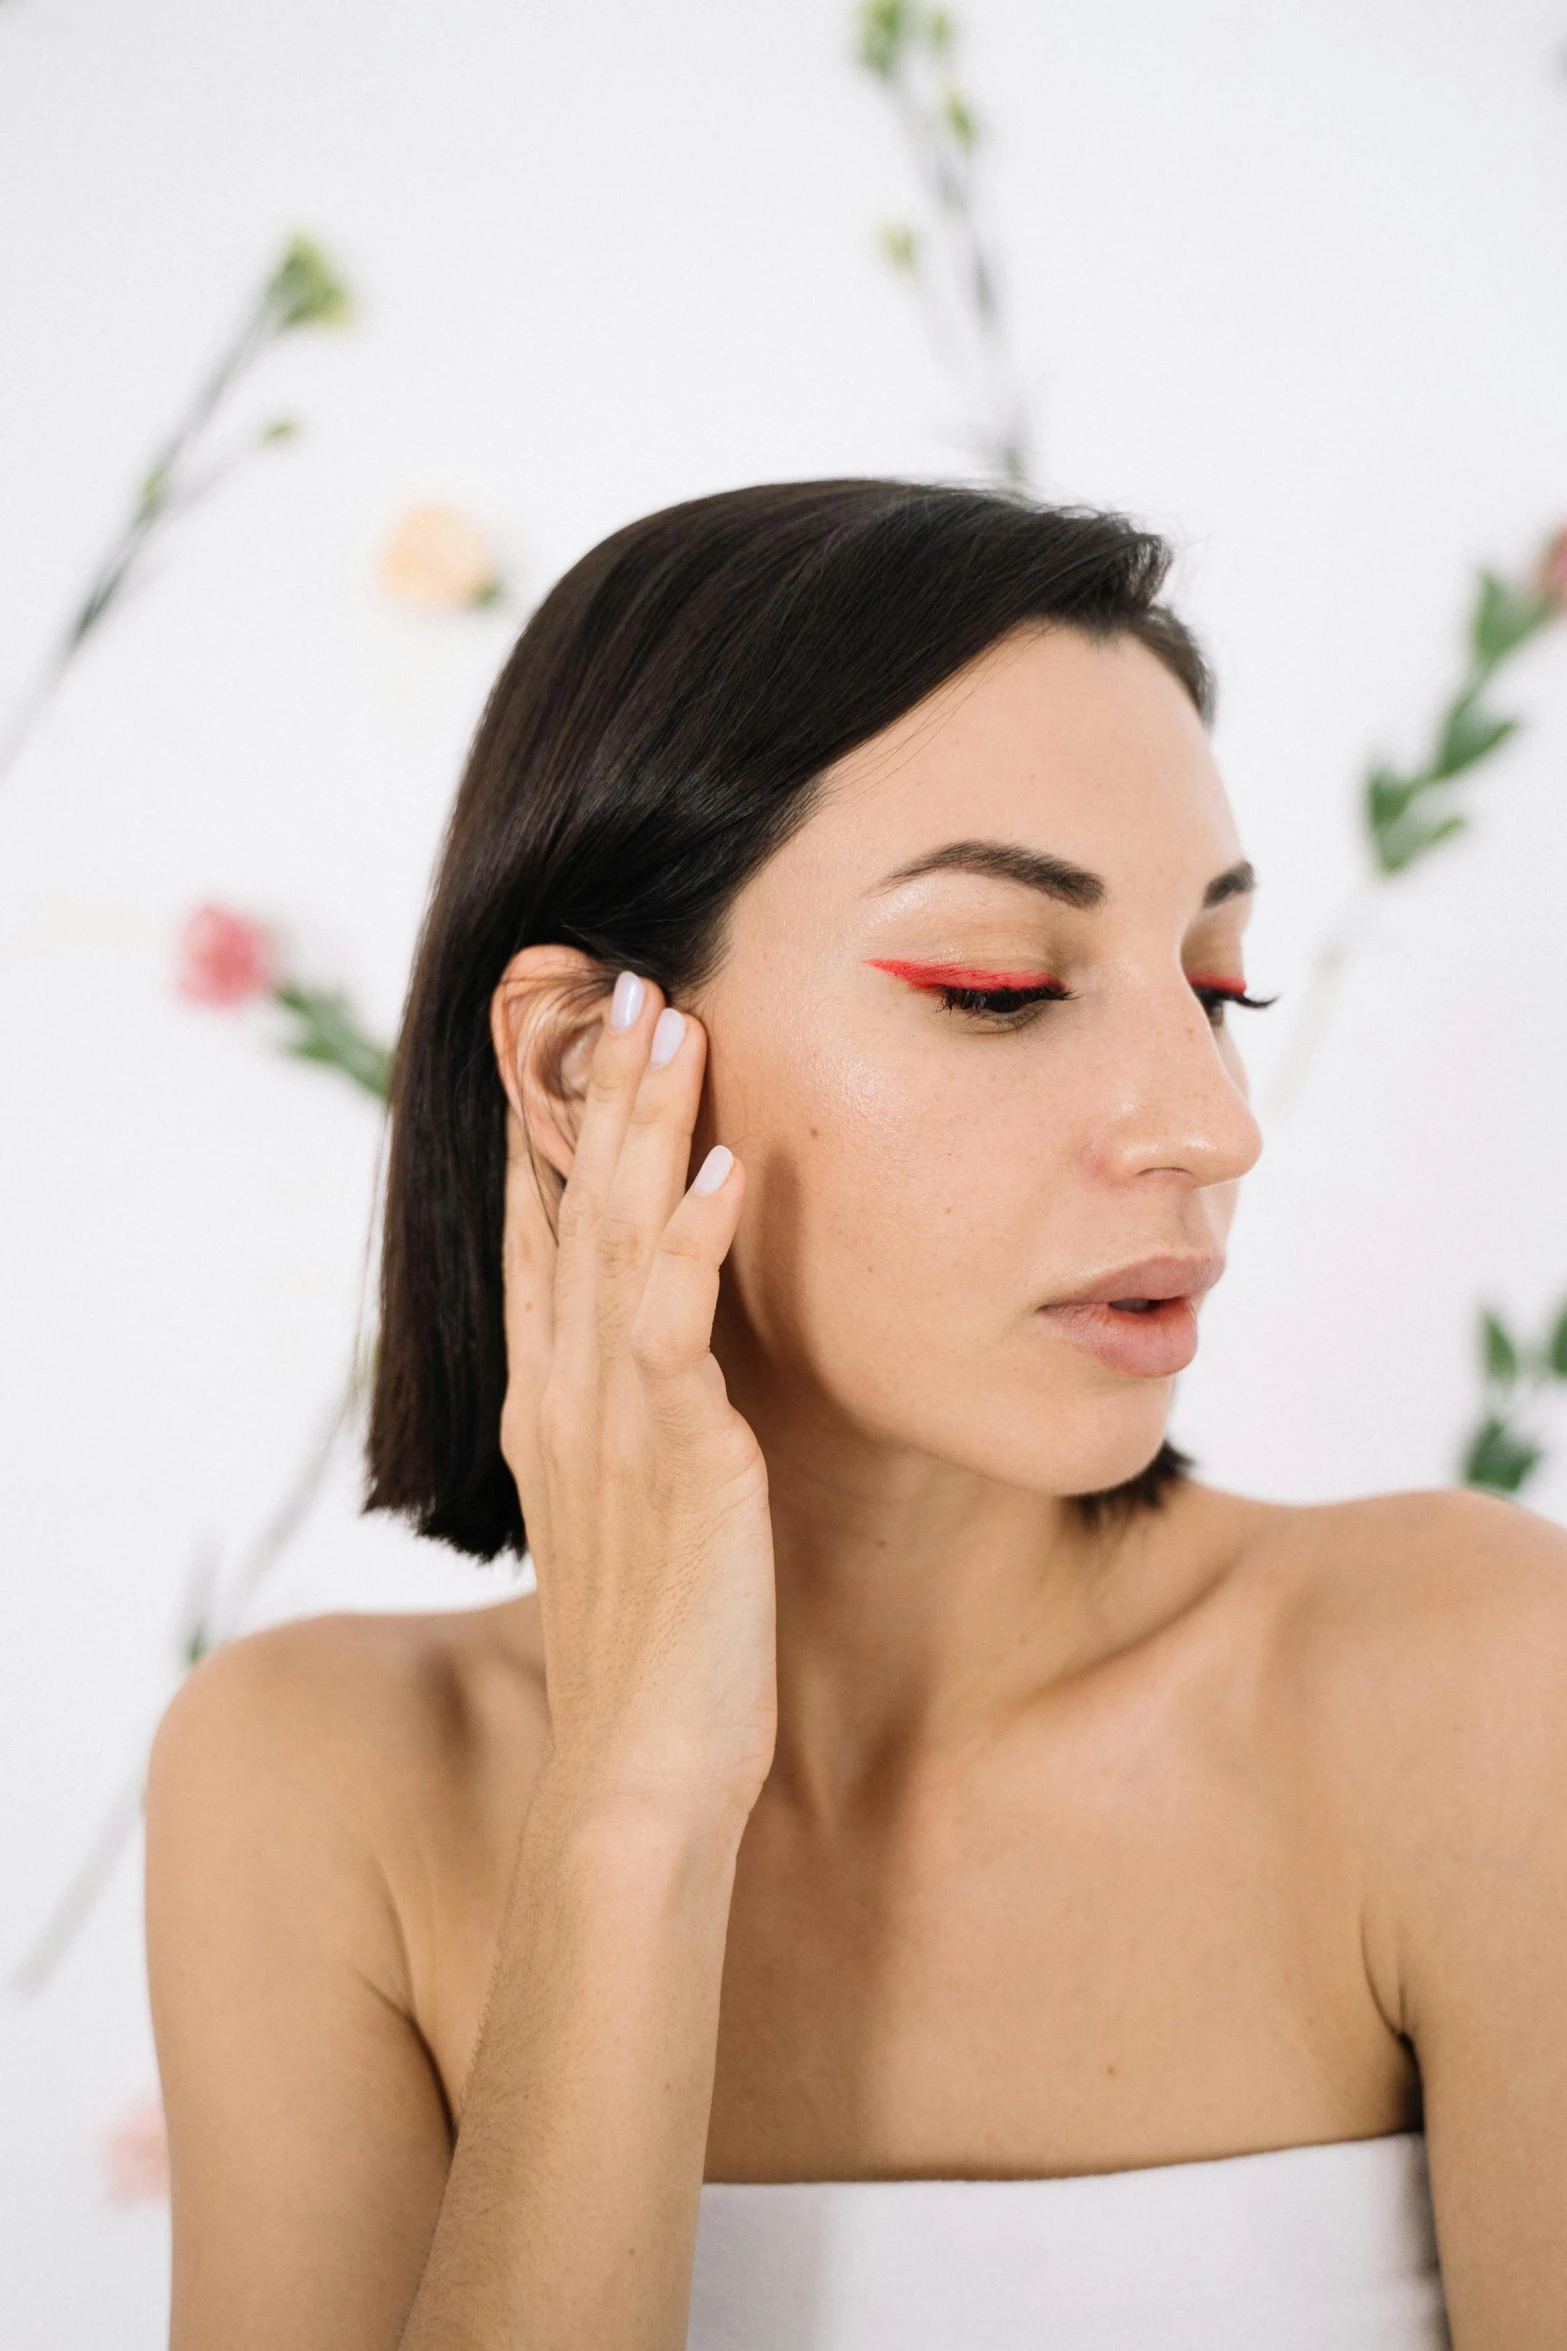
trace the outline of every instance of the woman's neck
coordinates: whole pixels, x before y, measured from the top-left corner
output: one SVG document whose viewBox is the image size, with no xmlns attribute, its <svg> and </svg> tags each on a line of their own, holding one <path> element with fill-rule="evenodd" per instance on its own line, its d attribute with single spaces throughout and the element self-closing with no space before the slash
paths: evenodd
<svg viewBox="0 0 1567 2351">
<path fill-rule="evenodd" d="M 779 1723 L 773 1778 L 779 1792 L 826 1819 L 911 1779 L 943 1753 L 996 1737 L 1039 1694 L 1145 1638 L 1183 1604 L 1212 1549 L 1213 1527 L 1201 1487 L 1176 1488 L 1158 1512 L 1143 1511 L 1120 1530 L 1091 1531 L 1062 1497 L 1008 1486 L 925 1455 L 845 1440 L 799 1444 L 777 1429 L 757 1429 L 768 1463 L 776 1562 Z"/>
</svg>

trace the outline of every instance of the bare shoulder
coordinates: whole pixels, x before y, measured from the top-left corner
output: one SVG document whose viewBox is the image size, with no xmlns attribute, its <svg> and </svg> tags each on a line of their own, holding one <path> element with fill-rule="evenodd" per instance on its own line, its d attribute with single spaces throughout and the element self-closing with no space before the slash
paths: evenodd
<svg viewBox="0 0 1567 2351">
<path fill-rule="evenodd" d="M 146 1894 L 148 1984 L 169 2135 L 174 2215 L 173 2340 L 183 2342 L 385 2344 L 396 2339 L 416 2289 L 443 2196 L 492 1918 L 504 1891 L 543 1715 L 530 1605 L 518 1600 L 469 1614 L 331 1615 L 268 1629 L 227 1643 L 193 1670 L 162 1717 L 147 1778 Z"/>
<path fill-rule="evenodd" d="M 1452 1676 L 1456 1687 L 1483 1686 L 1487 1677 L 1543 1660 L 1554 1644 L 1559 1662 L 1567 1657 L 1567 1530 L 1513 1501 L 1463 1488 L 1416 1489 L 1321 1505 L 1270 1508 L 1258 1523 L 1255 1554 L 1273 1570 L 1282 1651 L 1304 1674 L 1357 1684 L 1362 1671 L 1385 1698 L 1406 1683 L 1412 1694 L 1430 1694 Z"/>
<path fill-rule="evenodd" d="M 1567 1814 L 1567 1530 L 1516 1502 L 1468 1489 L 1415 1489 L 1331 1504 L 1269 1510 L 1258 1523 L 1253 1554 L 1271 1589 L 1270 1681 L 1287 1700 L 1288 1735 L 1303 1741 L 1299 1759 L 1359 1842 L 1364 1856 L 1366 1957 L 1383 2011 L 1400 2032 L 1412 2029 L 1424 1972 L 1442 1942 L 1443 1915 L 1477 1899 L 1487 1878 L 1524 1850 L 1545 1807 Z"/>
<path fill-rule="evenodd" d="M 230 1640 L 202 1661 L 178 1690 L 160 1724 L 155 1751 L 166 1760 L 176 1755 L 208 1768 L 265 1763 L 269 1781 L 308 1781 L 318 1801 L 351 1787 L 399 1787 L 409 1773 L 418 1775 L 480 1757 L 497 1742 L 522 1745 L 544 1729 L 544 1680 L 536 1601 L 531 1595 L 483 1610 L 412 1614 L 336 1613 L 288 1622 Z"/>
<path fill-rule="evenodd" d="M 278 1851 L 329 1857 L 345 1897 L 372 1889 L 383 1910 L 391 1893 L 392 1939 L 401 1953 L 408 1948 L 405 1890 L 428 1882 L 433 1856 L 458 1862 L 475 1843 L 512 1838 L 544 1748 L 547 1724 L 536 1599 L 531 1594 L 488 1609 L 421 1614 L 330 1614 L 269 1627 L 226 1643 L 195 1667 L 166 1709 L 155 1738 L 148 1779 L 149 1826 L 180 1823 L 182 1845 L 218 1837 L 263 1838 Z"/>
<path fill-rule="evenodd" d="M 1567 2268 L 1561 2260 L 1561 2215 L 1567 2183 L 1567 1861 L 1567 1532 L 1518 1503 L 1463 1490 L 1407 1493 L 1287 1515 L 1271 1532 L 1288 1564 L 1280 1646 L 1308 1700 L 1313 1773 L 1359 1844 L 1363 1952 L 1379 2008 L 1418 2060 L 1444 2294 L 1455 2342 L 1542 2348 L 1567 2341 Z"/>
</svg>

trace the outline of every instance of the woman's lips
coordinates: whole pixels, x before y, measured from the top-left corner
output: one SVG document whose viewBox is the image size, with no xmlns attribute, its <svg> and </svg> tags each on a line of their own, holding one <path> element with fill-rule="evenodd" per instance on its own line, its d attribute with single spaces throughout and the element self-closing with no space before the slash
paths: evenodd
<svg viewBox="0 0 1567 2351">
<path fill-rule="evenodd" d="M 1191 1296 L 1164 1299 L 1139 1312 L 1129 1312 L 1103 1302 L 1047 1306 L 1038 1311 L 1061 1333 L 1115 1371 L 1144 1378 L 1168 1376 L 1185 1368 L 1194 1358 L 1199 1344 L 1196 1308 Z"/>
</svg>

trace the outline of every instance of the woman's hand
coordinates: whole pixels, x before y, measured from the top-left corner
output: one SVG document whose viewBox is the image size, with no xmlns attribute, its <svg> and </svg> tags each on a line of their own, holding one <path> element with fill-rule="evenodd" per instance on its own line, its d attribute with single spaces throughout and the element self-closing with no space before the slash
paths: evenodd
<svg viewBox="0 0 1567 2351">
<path fill-rule="evenodd" d="M 665 1007 L 657 987 L 623 972 L 593 1051 L 576 1148 L 552 1237 L 519 1119 L 510 1111 L 504 1259 L 508 1377 L 500 1444 L 517 1483 L 540 1592 L 555 1783 L 706 1808 L 752 1805 L 771 1761 L 777 1719 L 773 1559 L 765 1462 L 751 1429 L 731 1405 L 710 1344 L 722 1262 L 734 1236 L 744 1193 L 744 1169 L 717 1145 L 687 1188 L 686 1177 L 705 1064 L 706 1035 L 698 1020 Z"/>
</svg>

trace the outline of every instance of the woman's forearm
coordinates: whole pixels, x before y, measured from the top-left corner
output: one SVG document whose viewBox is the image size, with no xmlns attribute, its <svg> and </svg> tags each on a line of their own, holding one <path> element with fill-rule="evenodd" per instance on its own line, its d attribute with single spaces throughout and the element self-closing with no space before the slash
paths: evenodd
<svg viewBox="0 0 1567 2351">
<path fill-rule="evenodd" d="M 683 2351 L 694 2240 L 711 2097 L 724 1947 L 742 1817 L 732 1806 L 684 1807 L 546 1778 L 528 1814 L 450 2173 L 422 2281 L 398 2351 Z"/>
</svg>

